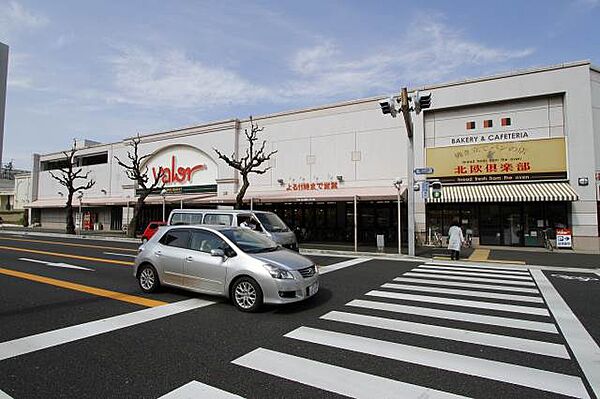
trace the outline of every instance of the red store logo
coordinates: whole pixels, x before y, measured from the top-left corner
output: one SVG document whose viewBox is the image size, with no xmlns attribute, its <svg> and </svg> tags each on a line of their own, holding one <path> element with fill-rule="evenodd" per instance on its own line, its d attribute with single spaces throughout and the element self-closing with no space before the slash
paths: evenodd
<svg viewBox="0 0 600 399">
<path fill-rule="evenodd" d="M 174 154 L 171 158 L 171 163 L 170 167 L 152 167 L 152 172 L 155 180 L 159 174 L 161 170 L 163 171 L 162 182 L 166 184 L 177 183 L 190 182 L 194 173 L 198 171 L 207 169 L 207 164 L 198 164 L 192 167 L 176 167 L 176 158 Z"/>
</svg>

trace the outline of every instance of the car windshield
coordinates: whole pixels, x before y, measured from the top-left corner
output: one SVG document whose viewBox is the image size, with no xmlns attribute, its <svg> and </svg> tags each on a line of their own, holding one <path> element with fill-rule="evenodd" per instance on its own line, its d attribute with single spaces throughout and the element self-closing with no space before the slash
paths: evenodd
<svg viewBox="0 0 600 399">
<path fill-rule="evenodd" d="M 260 234 L 248 229 L 241 228 L 239 229 L 233 229 L 223 230 L 222 233 L 242 250 L 247 253 L 251 253 L 268 252 L 277 250 L 280 247 L 274 242 Z"/>
<path fill-rule="evenodd" d="M 272 232 L 286 232 L 290 230 L 281 219 L 277 215 L 270 213 L 256 213 L 257 218 L 259 219 L 261 223 L 267 231 Z"/>
</svg>

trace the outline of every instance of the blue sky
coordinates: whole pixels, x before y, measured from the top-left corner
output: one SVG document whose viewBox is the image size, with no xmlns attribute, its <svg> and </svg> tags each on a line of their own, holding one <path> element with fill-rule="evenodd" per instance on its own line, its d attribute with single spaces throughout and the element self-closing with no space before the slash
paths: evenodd
<svg viewBox="0 0 600 399">
<path fill-rule="evenodd" d="M 130 0 L 124 1 L 0 0 L 0 41 L 10 46 L 10 58 L 3 160 L 13 159 L 17 167 L 30 167 L 32 151 L 44 153 L 67 148 L 74 137 L 110 142 L 124 137 L 218 120 L 264 114 L 375 95 L 389 95 L 403 85 L 413 86 L 479 76 L 515 69 L 586 59 L 600 64 L 600 0 L 530 1 L 431 1 L 425 2 L 409 1 L 239 1 Z"/>
</svg>

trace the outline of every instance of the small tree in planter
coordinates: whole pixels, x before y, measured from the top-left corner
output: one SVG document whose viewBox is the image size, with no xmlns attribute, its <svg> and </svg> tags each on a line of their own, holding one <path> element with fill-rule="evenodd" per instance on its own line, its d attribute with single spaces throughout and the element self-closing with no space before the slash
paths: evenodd
<svg viewBox="0 0 600 399">
<path fill-rule="evenodd" d="M 71 150 L 63 152 L 65 157 L 64 162 L 64 167 L 60 168 L 58 173 L 49 170 L 51 177 L 58 181 L 61 185 L 65 187 L 67 192 L 67 199 L 65 207 L 66 213 L 66 234 L 75 234 L 75 227 L 73 215 L 73 209 L 72 202 L 74 194 L 78 192 L 82 193 L 90 189 L 95 185 L 95 181 L 91 179 L 88 180 L 91 170 L 84 173 L 82 168 L 77 168 L 75 155 L 77 151 L 74 140 Z M 76 182 L 80 180 L 88 181 L 79 185 Z"/>
<path fill-rule="evenodd" d="M 148 172 L 148 168 L 143 165 L 145 160 L 152 155 L 148 154 L 141 156 L 139 154 L 139 146 L 141 139 L 139 135 L 131 139 L 127 144 L 130 148 L 127 154 L 128 159 L 128 163 L 126 163 L 115 156 L 117 163 L 125 169 L 126 176 L 136 184 L 138 188 L 137 191 L 138 197 L 134 207 L 132 218 L 128 224 L 127 237 L 135 237 L 135 233 L 140 222 L 141 212 L 145 205 L 146 198 L 157 188 L 163 188 L 165 183 L 161 180 L 165 172 L 162 166 L 151 182 Z"/>
<path fill-rule="evenodd" d="M 263 174 L 272 168 L 269 166 L 262 169 L 260 167 L 263 163 L 271 159 L 272 156 L 277 153 L 277 150 L 265 153 L 266 140 L 263 141 L 259 148 L 255 146 L 258 139 L 258 133 L 264 130 L 264 127 L 260 127 L 254 123 L 250 115 L 250 130 L 244 128 L 244 132 L 248 146 L 245 152 L 244 156 L 238 158 L 238 154 L 234 153 L 230 156 L 225 155 L 215 148 L 214 149 L 220 159 L 224 161 L 231 167 L 239 171 L 242 178 L 242 185 L 236 196 L 236 209 L 241 209 L 243 206 L 243 200 L 246 192 L 250 185 L 249 178 L 250 173 Z"/>
</svg>

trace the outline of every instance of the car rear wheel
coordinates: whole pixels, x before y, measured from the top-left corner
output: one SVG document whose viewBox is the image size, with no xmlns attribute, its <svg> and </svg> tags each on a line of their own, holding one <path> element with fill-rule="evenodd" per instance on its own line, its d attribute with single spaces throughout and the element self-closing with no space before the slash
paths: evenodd
<svg viewBox="0 0 600 399">
<path fill-rule="evenodd" d="M 159 280 L 158 275 L 154 267 L 148 264 L 146 264 L 141 266 L 138 276 L 138 280 L 140 287 L 144 292 L 148 293 L 155 292 L 159 288 L 160 284 Z"/>
<path fill-rule="evenodd" d="M 263 304 L 263 296 L 262 291 L 258 283 L 254 280 L 248 277 L 242 277 L 233 284 L 232 291 L 232 295 L 231 295 L 233 302 L 238 309 L 245 312 L 254 312 Z"/>
</svg>

